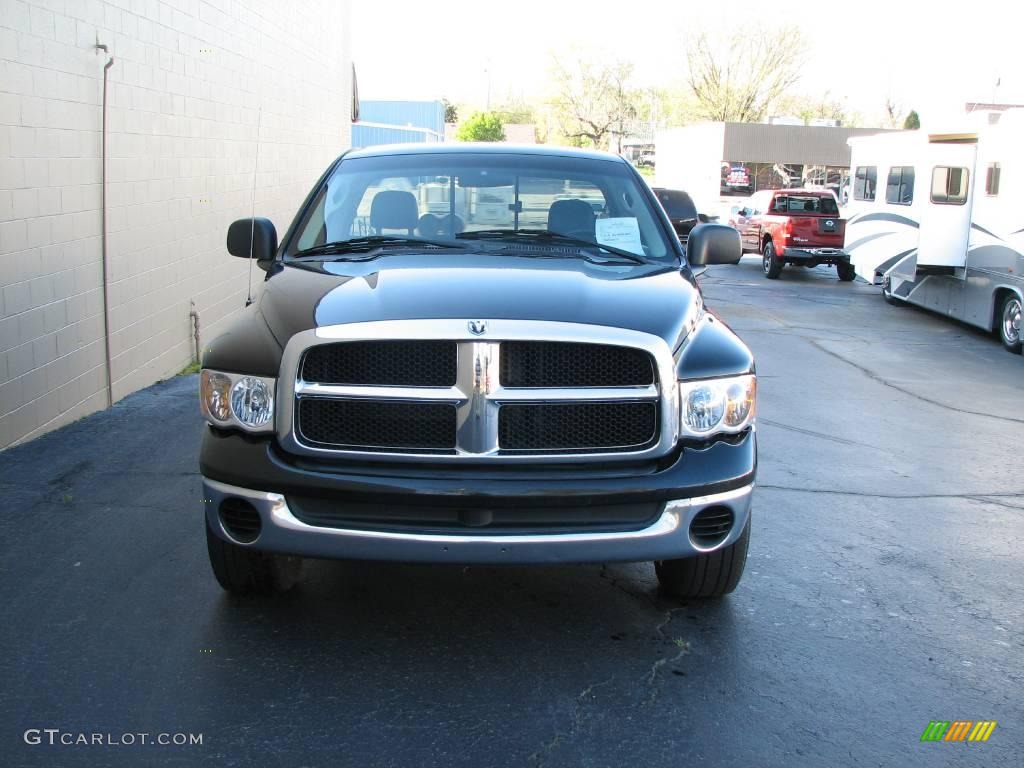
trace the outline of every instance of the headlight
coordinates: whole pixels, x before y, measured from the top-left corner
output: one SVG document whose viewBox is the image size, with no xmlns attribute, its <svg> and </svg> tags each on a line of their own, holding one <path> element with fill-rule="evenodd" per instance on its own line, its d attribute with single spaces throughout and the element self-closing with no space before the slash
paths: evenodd
<svg viewBox="0 0 1024 768">
<path fill-rule="evenodd" d="M 202 415 L 213 425 L 224 427 L 237 427 L 250 432 L 272 432 L 274 428 L 273 407 L 276 379 L 203 370 L 200 379 L 200 402 Z"/>
<path fill-rule="evenodd" d="M 685 437 L 707 437 L 719 433 L 737 433 L 745 429 L 754 422 L 756 407 L 756 378 L 753 374 L 719 379 L 680 382 L 681 435 Z"/>
</svg>

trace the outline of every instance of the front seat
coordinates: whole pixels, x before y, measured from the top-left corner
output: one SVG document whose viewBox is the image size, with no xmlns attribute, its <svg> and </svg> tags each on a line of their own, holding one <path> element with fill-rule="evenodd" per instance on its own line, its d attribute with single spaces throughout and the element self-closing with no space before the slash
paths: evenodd
<svg viewBox="0 0 1024 768">
<path fill-rule="evenodd" d="M 577 199 L 556 200 L 549 208 L 547 230 L 564 235 L 593 240 L 595 236 L 595 216 L 592 208 L 587 202 Z"/>
<path fill-rule="evenodd" d="M 416 199 L 412 192 L 397 190 L 384 190 L 376 194 L 371 202 L 370 224 L 376 234 L 381 235 L 385 229 L 396 230 L 405 230 L 409 236 L 413 235 L 419 220 L 418 208 Z"/>
</svg>

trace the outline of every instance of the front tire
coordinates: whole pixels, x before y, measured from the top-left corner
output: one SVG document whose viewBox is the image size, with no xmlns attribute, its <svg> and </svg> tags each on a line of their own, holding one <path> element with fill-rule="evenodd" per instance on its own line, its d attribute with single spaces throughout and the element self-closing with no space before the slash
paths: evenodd
<svg viewBox="0 0 1024 768">
<path fill-rule="evenodd" d="M 1019 354 L 1022 352 L 1022 300 L 1014 294 L 1007 294 L 1002 301 L 998 315 L 998 323 L 1000 338 L 1003 345 L 1008 351 Z"/>
<path fill-rule="evenodd" d="M 224 590 L 234 595 L 266 595 L 285 592 L 296 584 L 301 574 L 302 558 L 274 554 L 248 548 L 224 540 L 213 531 L 208 520 L 206 526 L 207 549 L 212 570 L 217 581 Z"/>
<path fill-rule="evenodd" d="M 763 256 L 763 268 L 765 275 L 768 279 L 777 279 L 781 274 L 783 267 L 783 263 L 776 257 L 773 243 L 770 241 L 764 245 Z"/>
<path fill-rule="evenodd" d="M 678 599 L 710 599 L 719 598 L 735 590 L 743 574 L 748 551 L 751 525 L 749 519 L 740 537 L 731 545 L 716 551 L 689 558 L 655 561 L 655 569 L 662 592 Z"/>
<path fill-rule="evenodd" d="M 884 300 L 890 305 L 899 306 L 906 306 L 905 302 L 895 297 L 891 289 L 891 279 L 887 274 L 883 279 L 881 292 Z"/>
<path fill-rule="evenodd" d="M 854 280 L 856 275 L 856 271 L 852 264 L 845 262 L 838 262 L 836 265 L 837 272 L 839 280 L 843 282 L 850 282 Z"/>
</svg>

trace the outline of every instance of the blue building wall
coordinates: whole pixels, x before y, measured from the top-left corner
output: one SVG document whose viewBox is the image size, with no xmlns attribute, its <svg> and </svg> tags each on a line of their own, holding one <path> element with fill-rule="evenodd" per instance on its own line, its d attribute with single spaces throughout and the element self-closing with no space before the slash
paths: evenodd
<svg viewBox="0 0 1024 768">
<path fill-rule="evenodd" d="M 406 101 L 370 101 L 360 100 L 360 121 L 352 126 L 352 147 L 357 148 L 381 144 L 442 141 L 444 137 L 444 104 L 439 101 L 428 102 Z"/>
</svg>

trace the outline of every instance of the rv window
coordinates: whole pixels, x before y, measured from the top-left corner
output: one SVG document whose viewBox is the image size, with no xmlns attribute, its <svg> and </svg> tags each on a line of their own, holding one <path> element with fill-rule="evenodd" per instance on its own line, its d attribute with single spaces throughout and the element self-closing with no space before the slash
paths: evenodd
<svg viewBox="0 0 1024 768">
<path fill-rule="evenodd" d="M 961 205 L 965 204 L 967 199 L 969 174 L 968 169 L 957 167 L 944 167 L 940 166 L 933 169 L 931 194 L 931 201 L 935 203 L 944 204 Z"/>
<path fill-rule="evenodd" d="M 875 200 L 876 195 L 877 169 L 875 166 L 864 166 L 856 168 L 854 186 L 854 198 L 858 200 Z"/>
<path fill-rule="evenodd" d="M 914 168 L 910 166 L 890 167 L 887 181 L 886 194 L 886 202 L 890 204 L 903 205 L 909 205 L 913 202 L 914 180 Z"/>
<path fill-rule="evenodd" d="M 999 163 L 990 163 L 987 168 L 986 183 L 986 194 L 990 196 L 997 196 L 999 193 L 1001 171 L 1001 167 Z"/>
</svg>

